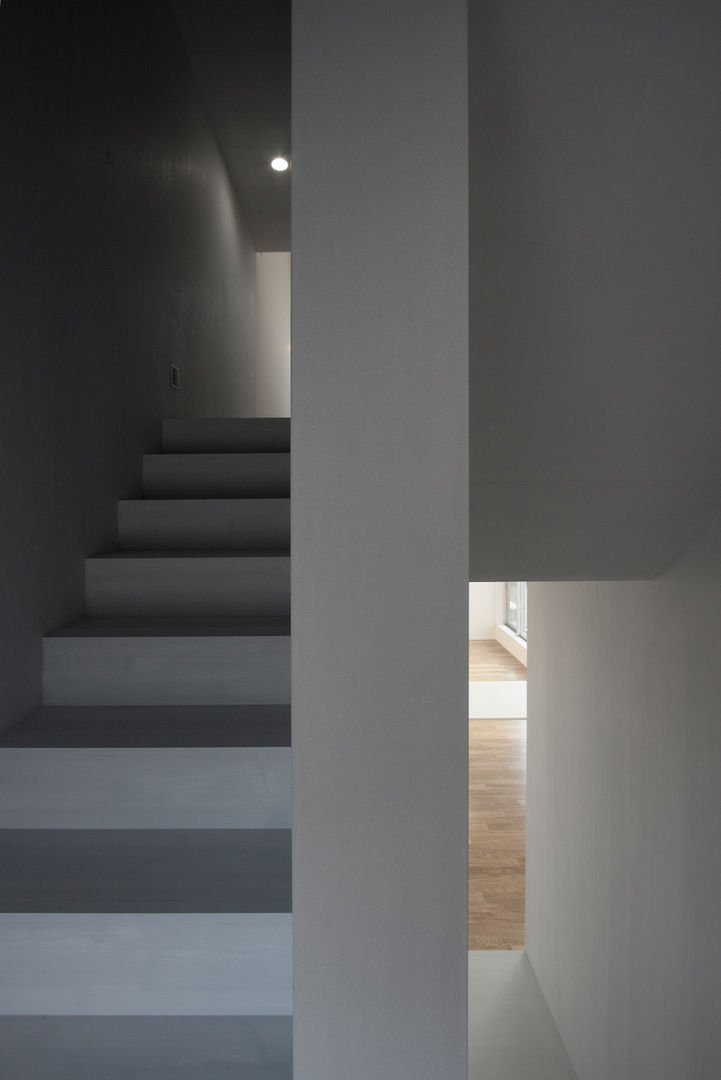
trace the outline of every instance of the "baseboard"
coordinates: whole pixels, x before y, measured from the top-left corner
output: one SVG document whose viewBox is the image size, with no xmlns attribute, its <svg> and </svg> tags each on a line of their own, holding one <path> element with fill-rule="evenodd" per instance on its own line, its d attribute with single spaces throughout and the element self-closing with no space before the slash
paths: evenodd
<svg viewBox="0 0 721 1080">
<path fill-rule="evenodd" d="M 527 666 L 527 644 L 525 640 L 511 630 L 508 626 L 499 624 L 495 628 L 495 639 L 500 644 L 525 666 Z"/>
</svg>

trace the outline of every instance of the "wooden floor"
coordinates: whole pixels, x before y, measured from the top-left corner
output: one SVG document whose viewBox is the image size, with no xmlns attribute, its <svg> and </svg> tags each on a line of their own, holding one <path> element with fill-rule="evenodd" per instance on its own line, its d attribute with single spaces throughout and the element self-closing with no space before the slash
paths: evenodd
<svg viewBox="0 0 721 1080">
<path fill-rule="evenodd" d="M 521 949 L 524 945 L 525 891 L 526 723 L 525 719 L 482 719 L 469 721 L 469 949 Z"/>
<path fill-rule="evenodd" d="M 470 640 L 469 645 L 469 681 L 493 681 L 526 680 L 526 667 L 522 664 L 495 640 Z"/>
</svg>

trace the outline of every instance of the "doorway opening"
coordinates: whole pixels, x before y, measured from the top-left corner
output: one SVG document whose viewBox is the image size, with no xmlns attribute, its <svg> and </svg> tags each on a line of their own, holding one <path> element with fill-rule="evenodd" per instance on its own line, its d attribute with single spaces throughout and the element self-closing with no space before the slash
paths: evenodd
<svg viewBox="0 0 721 1080">
<path fill-rule="evenodd" d="M 524 949 L 525 935 L 526 726 L 527 708 L 527 583 L 517 582 L 474 582 L 469 585 L 469 907 L 468 951 Z"/>
</svg>

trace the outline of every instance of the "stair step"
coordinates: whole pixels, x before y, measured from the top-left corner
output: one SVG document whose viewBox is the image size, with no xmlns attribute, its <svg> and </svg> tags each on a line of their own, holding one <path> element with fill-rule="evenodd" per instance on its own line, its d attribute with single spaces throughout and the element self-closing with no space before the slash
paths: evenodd
<svg viewBox="0 0 721 1080">
<path fill-rule="evenodd" d="M 195 1080 L 292 1080 L 292 1018 L 283 1016 L 269 1017 L 126 1016 L 106 1017 L 0 1016 L 0 1044 L 7 1076 L 22 1080 L 102 1080 Z"/>
<path fill-rule="evenodd" d="M 10 829 L 288 829 L 291 824 L 291 753 L 288 747 L 221 747 L 183 748 L 0 748 L 0 831 Z"/>
<path fill-rule="evenodd" d="M 291 911 L 291 830 L 169 829 L 4 829 L 0 829 L 0 912 L 113 913 L 152 913 L 287 912 Z"/>
<path fill-rule="evenodd" d="M 222 550 L 236 550 L 261 553 L 288 551 L 290 546 L 290 500 L 285 498 L 249 499 L 173 499 L 121 500 L 118 504 L 118 546 L 123 549 Z"/>
<path fill-rule="evenodd" d="M 0 1015 L 107 1016 L 129 1015 L 199 1016 L 292 1015 L 292 916 L 284 913 L 182 914 L 84 913 L 0 914 Z"/>
<path fill-rule="evenodd" d="M 290 642 L 287 619 L 183 619 L 179 618 L 107 619 L 83 619 L 43 639 L 43 705 L 201 705 L 288 704 L 290 700 Z"/>
<path fill-rule="evenodd" d="M 170 551 L 163 556 L 142 556 L 125 552 L 86 559 L 85 565 L 85 612 L 89 616 L 180 615 L 207 615 L 288 616 L 290 608 L 290 560 L 287 555 L 207 554 L 188 555 Z"/>
<path fill-rule="evenodd" d="M 142 468 L 144 496 L 148 498 L 285 498 L 290 496 L 290 455 L 286 453 L 167 453 L 144 455 Z"/>
<path fill-rule="evenodd" d="M 232 616 L 120 616 L 89 617 L 81 618 L 48 634 L 44 640 L 63 638 L 109 637 L 239 637 L 287 636 L 290 632 L 289 618 L 282 616 L 253 616 L 236 615 Z"/>
<path fill-rule="evenodd" d="M 233 418 L 167 419 L 162 422 L 162 446 L 164 451 L 180 452 L 217 451 L 262 452 L 288 452 L 290 448 L 290 418 L 267 418 Z"/>
<path fill-rule="evenodd" d="M 41 707 L 0 733 L 0 747 L 38 748 L 111 747 L 285 747 L 290 745 L 290 707 L 286 705 L 181 706 L 67 706 Z"/>
</svg>

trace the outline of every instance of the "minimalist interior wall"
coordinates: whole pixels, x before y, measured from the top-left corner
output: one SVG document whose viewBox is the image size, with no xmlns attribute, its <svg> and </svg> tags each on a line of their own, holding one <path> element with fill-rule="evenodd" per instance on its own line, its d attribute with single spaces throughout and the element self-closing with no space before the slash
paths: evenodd
<svg viewBox="0 0 721 1080">
<path fill-rule="evenodd" d="M 495 635 L 496 617 L 496 582 L 470 582 L 469 587 L 469 640 L 493 639 Z"/>
<path fill-rule="evenodd" d="M 717 607 L 721 588 L 721 525 L 718 520 L 680 563 L 656 580 L 644 582 L 530 583 L 530 630 L 528 731 L 527 950 L 580 1080 L 637 1080 L 660 1076 L 714 1080 L 721 1074 L 721 1044 L 717 1026 L 721 1003 L 721 933 L 717 914 L 721 880 L 718 828 L 721 811 L 720 763 L 721 639 Z"/>
<path fill-rule="evenodd" d="M 710 522 L 720 501 L 721 428 L 719 424 L 721 311 L 718 301 L 718 253 L 721 246 L 721 70 L 717 51 L 721 33 L 721 5 L 703 0 L 662 0 L 652 3 L 509 0 L 470 0 L 469 44 L 471 517 L 471 579 L 643 578 L 658 573 Z"/>
<path fill-rule="evenodd" d="M 2 181 L 0 192 L 1 311 L 0 484 L 5 525 L 0 536 L 1 595 L 0 612 L 0 726 L 18 718 L 39 702 L 41 635 L 78 614 L 81 603 L 81 558 L 88 553 L 114 546 L 114 500 L 135 490 L 142 450 L 155 446 L 162 415 L 254 413 L 254 254 L 227 179 L 223 162 L 201 109 L 169 3 L 99 4 L 86 0 L 4 0 L 0 9 L 0 54 Z M 181 367 L 181 391 L 169 388 L 169 363 Z"/>
<path fill-rule="evenodd" d="M 466 9 L 462 0 L 371 0 L 358 6 L 328 0 L 295 0 L 293 36 L 293 465 L 293 612 L 295 1044 L 295 1080 L 366 1080 L 370 1075 L 396 1080 L 466 1080 L 467 910 L 467 304 Z"/>
<path fill-rule="evenodd" d="M 290 416 L 290 315 L 291 311 L 290 278 L 291 269 L 289 252 L 258 253 L 256 260 L 256 415 L 261 416 Z"/>
</svg>

